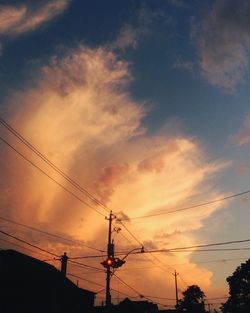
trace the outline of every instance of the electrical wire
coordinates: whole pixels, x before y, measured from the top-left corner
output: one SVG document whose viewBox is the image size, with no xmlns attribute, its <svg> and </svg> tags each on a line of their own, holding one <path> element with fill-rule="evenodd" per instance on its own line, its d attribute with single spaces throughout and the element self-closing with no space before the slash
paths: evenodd
<svg viewBox="0 0 250 313">
<path fill-rule="evenodd" d="M 67 273 L 68 276 L 73 276 L 71 277 L 78 278 L 79 279 L 95 285 L 100 287 L 104 287 L 104 286 L 96 282 L 94 282 L 90 280 L 83 278 L 82 277 L 71 273 Z"/>
<path fill-rule="evenodd" d="M 243 248 L 232 248 L 228 249 L 224 248 L 220 249 L 204 249 L 194 250 L 197 248 L 209 247 L 226 245 L 233 244 L 241 243 L 250 242 L 250 239 L 242 239 L 244 240 L 240 240 L 221 242 L 213 243 L 183 247 L 173 248 L 163 249 L 149 250 L 145 250 L 144 248 L 144 252 L 140 252 L 136 251 L 135 252 L 131 252 L 131 255 L 143 254 L 152 253 L 174 252 L 183 252 L 198 251 L 196 252 L 203 251 L 232 251 L 245 250 L 249 250 L 250 248 L 247 247 Z M 77 259 L 98 258 L 107 256 L 106 254 L 101 256 L 99 255 L 86 256 L 72 257 L 69 259 Z M 125 252 L 119 252 L 115 254 L 120 256 L 128 254 Z M 170 268 L 171 266 L 164 263 L 163 263 L 165 267 L 166 266 Z M 181 264 L 172 264 L 175 265 L 183 265 Z M 203 263 L 207 263 L 209 261 L 207 261 Z M 137 242 L 141 243 L 139 240 Z M 230 260 L 234 260 L 236 259 L 232 259 Z M 224 260 L 220 260 L 218 261 L 222 261 Z M 126 230 L 128 230 L 127 227 Z M 214 260 L 217 261 L 219 260 Z"/>
<path fill-rule="evenodd" d="M 205 261 L 199 261 L 197 262 L 195 261 L 192 263 L 197 264 L 216 263 L 220 263 L 239 260 L 244 260 L 248 257 L 243 258 L 243 257 L 239 258 L 233 258 L 217 259 Z M 157 268 L 162 266 L 157 265 L 156 266 L 152 266 L 136 267 L 128 267 L 125 269 L 119 269 L 119 272 L 124 271 L 132 271 L 143 270 Z M 187 263 L 183 263 L 169 264 L 169 266 L 179 266 L 189 264 L 191 263 L 185 262 Z"/>
<path fill-rule="evenodd" d="M 152 302 L 153 303 L 164 306 L 171 306 L 173 305 L 163 304 L 152 300 L 151 298 L 155 298 L 155 297 L 144 295 L 139 292 L 133 287 L 127 283 L 125 281 L 115 274 L 114 275 L 115 277 L 126 286 L 134 292 L 141 298 L 143 298 Z"/>
<path fill-rule="evenodd" d="M 0 240 L 7 243 L 17 247 L 28 251 L 42 256 L 45 257 L 46 257 L 48 256 L 39 252 L 28 248 L 17 244 L 8 240 L 1 238 L 0 239 Z"/>
<path fill-rule="evenodd" d="M 1 231 L 0 232 L 1 233 L 26 244 L 42 251 L 52 255 L 57 256 L 57 255 L 53 253 L 41 248 L 30 243 L 17 237 L 11 235 L 5 232 Z M 43 256 L 45 256 L 44 255 L 38 252 L 36 252 L 30 249 L 23 247 L 11 242 L 4 239 L 0 238 L 0 240 L 7 242 L 11 244 L 13 244 L 20 247 L 31 251 L 39 254 Z M 79 276 L 68 273 L 67 275 L 68 275 L 93 283 L 95 283 L 87 279 L 85 279 Z M 95 268 L 93 267 L 82 263 L 72 262 L 75 263 L 84 267 L 91 268 L 99 270 L 101 269 Z M 104 286 L 97 283 L 94 284 L 98 285 L 104 288 Z M 45 260 L 42 261 L 45 262 Z M 51 260 L 46 260 L 49 261 Z M 55 260 L 54 258 L 53 260 Z"/>
<path fill-rule="evenodd" d="M 150 253 L 151 256 L 160 264 L 161 264 L 163 271 L 167 272 L 166 271 L 166 267 L 170 269 L 171 269 L 171 271 L 174 269 L 168 266 L 163 262 L 160 260 L 148 250 L 144 248 L 144 253 Z M 120 223 L 133 238 L 133 239 L 143 247 L 144 246 L 142 242 L 133 234 L 123 222 L 119 220 Z M 148 259 L 151 263 L 155 264 L 155 263 L 152 259 Z M 137 253 L 131 253 L 134 254 L 139 254 Z"/>
<path fill-rule="evenodd" d="M 226 297 L 222 297 L 210 298 L 206 298 L 206 301 L 218 300 L 223 299 L 228 299 L 229 298 L 227 295 Z"/>
<path fill-rule="evenodd" d="M 132 233 L 124 223 L 120 220 L 119 221 L 120 223 L 126 230 L 135 241 L 141 246 L 143 246 L 143 243 Z"/>
<path fill-rule="evenodd" d="M 73 192 L 59 182 L 51 176 L 48 174 L 42 169 L 32 161 L 25 156 L 25 155 L 20 152 L 13 146 L 4 139 L 1 137 L 0 136 L 0 140 L 6 144 L 8 146 L 20 156 L 30 164 L 51 180 L 65 191 L 78 200 L 93 210 L 100 215 L 101 215 L 104 217 L 106 216 L 94 207 L 85 201 Z"/>
<path fill-rule="evenodd" d="M 46 235 L 51 236 L 55 238 L 61 239 L 70 243 L 72 243 L 97 251 L 102 252 L 105 250 L 98 249 L 87 245 L 79 242 L 75 240 L 69 239 L 56 234 L 50 233 L 52 232 L 45 231 L 41 229 L 25 224 L 9 219 L 4 217 L 0 216 L 0 220 L 20 226 L 30 230 L 38 232 Z"/>
<path fill-rule="evenodd" d="M 74 266 L 79 266 L 81 267 L 94 269 L 98 271 L 105 272 L 104 270 L 97 267 L 91 266 L 80 262 L 74 261 L 69 258 L 68 261 L 70 263 L 76 265 Z"/>
<path fill-rule="evenodd" d="M 12 235 L 0 230 L 0 234 L 1 233 L 16 240 L 26 244 L 41 251 L 56 257 L 60 259 L 62 257 L 58 255 L 49 251 L 39 247 L 24 240 Z M 94 269 L 98 271 L 103 271 L 103 272 L 105 271 L 99 268 L 82 263 L 75 261 L 73 261 L 69 259 L 68 262 L 72 263 L 77 266 L 80 266 L 86 268 Z"/>
<path fill-rule="evenodd" d="M 141 294 L 143 293 L 138 292 L 135 288 L 131 286 L 118 276 L 115 274 L 114 275 L 116 278 L 130 289 L 136 293 L 139 297 L 143 298 L 145 297 Z"/>
<path fill-rule="evenodd" d="M 242 196 L 246 194 L 250 193 L 250 190 L 247 190 L 245 191 L 227 196 L 222 198 L 216 199 L 198 204 L 186 207 L 179 209 L 168 211 L 163 211 L 158 213 L 145 215 L 118 219 L 121 221 L 126 221 L 138 219 L 154 217 L 164 215 L 175 213 L 200 207 L 220 202 L 231 199 L 233 198 Z"/>
<path fill-rule="evenodd" d="M 182 277 L 180 274 L 178 275 L 182 282 L 188 287 L 189 286 L 186 282 Z"/>
<path fill-rule="evenodd" d="M 185 247 L 180 247 L 164 249 L 147 250 L 146 249 L 144 253 L 152 253 L 171 252 L 179 252 L 184 251 L 182 252 L 199 251 L 224 251 L 230 250 L 228 251 L 241 250 L 249 250 L 250 248 L 246 247 L 247 248 L 243 248 L 221 249 L 211 249 L 205 250 L 207 249 L 197 250 L 191 250 L 193 249 L 206 247 L 210 247 L 217 246 L 233 244 L 240 243 L 250 242 L 250 239 L 244 239 L 242 240 L 229 241 L 225 242 L 213 243 L 198 245 L 189 246 Z M 139 252 L 134 252 L 130 254 L 139 254 Z"/>
<path fill-rule="evenodd" d="M 172 248 L 170 249 L 171 251 L 176 250 L 189 249 L 205 247 L 216 246 L 226 245 L 240 243 L 250 242 L 250 239 L 242 239 L 244 240 L 239 240 L 229 241 L 223 242 L 213 243 L 198 245 L 184 247 Z"/>
<path fill-rule="evenodd" d="M 88 197 L 95 203 L 103 208 L 106 212 L 110 211 L 107 207 L 106 205 L 96 198 L 87 190 L 81 186 L 75 181 L 71 178 L 63 171 L 46 157 L 43 153 L 36 148 L 26 139 L 15 129 L 9 124 L 1 117 L 0 118 L 0 123 L 17 138 L 27 147 L 53 169 L 55 171 L 59 174 L 72 185 L 81 192 L 85 194 Z"/>
<path fill-rule="evenodd" d="M 187 250 L 189 249 L 185 250 L 175 250 L 171 251 L 170 249 L 170 252 L 184 252 L 182 253 L 189 252 L 208 252 L 229 251 L 249 251 L 250 249 L 250 248 L 246 247 L 242 248 L 225 248 L 209 249 L 205 249 L 191 250 L 193 249 Z"/>
<path fill-rule="evenodd" d="M 14 239 L 20 242 L 25 243 L 25 244 L 37 249 L 41 251 L 56 257 L 61 257 L 59 256 L 58 255 L 47 250 L 39 247 L 26 241 L 15 236 L 7 233 L 1 230 L 0 229 L 0 233 L 2 233 L 2 234 Z"/>
</svg>

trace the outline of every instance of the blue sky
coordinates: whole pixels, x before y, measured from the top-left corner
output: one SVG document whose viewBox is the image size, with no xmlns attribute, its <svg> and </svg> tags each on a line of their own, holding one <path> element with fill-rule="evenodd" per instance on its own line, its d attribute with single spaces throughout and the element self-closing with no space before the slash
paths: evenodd
<svg viewBox="0 0 250 313">
<path fill-rule="evenodd" d="M 121 0 L 117 1 L 48 0 L 44 1 L 1 1 L 0 12 L 0 111 L 2 116 L 31 141 L 109 206 L 123 211 L 131 217 L 174 207 L 181 207 L 248 190 L 250 174 L 249 153 L 250 140 L 249 67 L 250 34 L 248 18 L 250 9 L 248 1 L 237 2 L 230 0 L 198 1 L 170 0 Z M 170 233 L 174 242 L 180 245 L 245 239 L 249 237 L 249 199 L 245 196 L 212 208 L 204 213 L 203 217 L 189 213 L 166 222 L 160 221 L 145 234 L 148 224 L 130 224 L 131 228 L 147 241 Z M 42 204 L 32 216 L 33 222 L 77 238 L 84 238 L 80 230 L 75 232 L 73 225 L 82 218 L 79 207 L 71 216 L 69 225 L 65 224 L 68 217 L 65 203 L 58 199 L 58 191 L 53 190 L 46 201 L 47 182 L 25 168 L 21 160 L 16 160 L 2 144 L 2 158 L 13 161 L 24 185 L 21 191 L 14 182 L 15 174 L 1 162 L 1 167 L 6 179 L 1 184 L 8 195 L 1 200 L 3 215 L 18 216 L 25 222 L 29 222 L 28 214 L 42 198 Z M 246 252 L 222 254 L 178 256 L 175 263 L 187 262 L 190 267 L 183 270 L 205 277 L 203 289 L 212 295 L 226 293 L 225 277 L 232 273 L 238 261 L 223 264 L 197 265 L 200 260 L 246 257 Z M 95 236 L 106 230 L 101 219 L 96 230 L 88 229 L 89 241 L 105 244 Z M 11 202 L 11 194 L 25 200 L 29 189 L 29 199 L 22 210 Z M 67 232 L 56 223 L 57 214 L 63 215 L 63 225 L 69 227 Z M 80 161 L 88 174 L 88 178 L 79 172 Z M 40 181 L 38 190 L 33 190 L 32 180 Z M 1 127 L 1 134 L 16 143 Z M 191 226 L 182 228 L 182 222 L 189 220 Z M 182 232 L 181 238 L 176 238 L 176 231 Z M 148 201 L 145 193 L 152 196 Z M 73 205 L 68 198 L 67 205 Z"/>
</svg>

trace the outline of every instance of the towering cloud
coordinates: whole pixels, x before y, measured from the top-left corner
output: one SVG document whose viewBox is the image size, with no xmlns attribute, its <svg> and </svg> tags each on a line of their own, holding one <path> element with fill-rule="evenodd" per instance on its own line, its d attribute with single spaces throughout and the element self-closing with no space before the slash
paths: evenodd
<svg viewBox="0 0 250 313">
<path fill-rule="evenodd" d="M 21 91 L 11 95 L 5 107 L 8 112 L 10 123 L 51 160 L 108 206 L 116 212 L 120 211 L 130 217 L 160 212 L 216 197 L 221 195 L 213 186 L 211 179 L 227 165 L 223 162 L 211 161 L 201 144 L 195 139 L 181 133 L 175 134 L 167 132 L 168 127 L 163 128 L 154 134 L 149 134 L 142 124 L 143 118 L 148 112 L 145 105 L 132 99 L 128 91 L 129 83 L 132 79 L 127 62 L 118 59 L 114 53 L 104 48 L 91 49 L 83 45 L 70 51 L 63 57 L 53 57 L 34 74 L 34 82 Z M 1 214 L 75 238 L 83 240 L 99 248 L 105 248 L 107 226 L 104 218 L 69 195 L 6 147 L 2 150 L 1 171 L 6 179 L 0 182 L 1 188 Z M 193 244 L 199 241 L 191 235 L 191 231 L 202 227 L 203 221 L 217 209 L 218 204 L 176 214 L 131 221 L 129 225 L 146 245 L 165 248 Z M 190 263 L 190 253 L 174 255 L 167 253 L 161 256 L 162 263 L 186 263 L 184 278 L 191 284 L 195 275 L 195 282 L 204 287 L 210 286 L 211 273 Z M 156 267 L 141 276 L 141 271 L 135 273 L 134 278 L 128 277 L 128 271 L 123 274 L 135 287 L 154 279 L 158 280 L 159 291 L 168 289 L 172 290 L 171 286 L 162 275 L 161 268 Z M 72 190 L 62 178 L 45 165 L 13 137 L 6 134 L 6 138 L 47 173 Z M 65 248 L 62 242 L 52 245 L 49 239 L 27 233 L 26 237 L 60 254 Z M 134 242 L 133 246 L 118 234 L 116 238 L 117 248 L 128 249 L 139 244 Z M 66 249 L 73 255 L 88 253 L 76 246 L 71 246 Z M 74 189 L 75 193 L 93 206 L 90 200 Z M 143 265 L 147 260 L 140 256 L 136 264 Z M 153 294 L 157 291 L 147 283 Z M 123 227 L 123 235 L 129 236 Z M 102 209 L 97 209 L 106 214 Z"/>
</svg>

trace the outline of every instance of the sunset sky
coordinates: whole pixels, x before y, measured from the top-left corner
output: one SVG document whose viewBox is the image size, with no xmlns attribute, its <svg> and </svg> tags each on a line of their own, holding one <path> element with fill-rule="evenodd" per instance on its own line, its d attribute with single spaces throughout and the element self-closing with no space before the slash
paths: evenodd
<svg viewBox="0 0 250 313">
<path fill-rule="evenodd" d="M 71 185 L 0 124 L 0 218 L 7 218 L 71 240 L 71 243 L 0 219 L 0 229 L 8 233 L 61 256 L 66 251 L 70 257 L 100 254 L 84 245 L 100 250 L 106 250 L 108 225 L 106 218 L 109 209 L 125 220 L 123 225 L 113 223 L 122 230 L 113 234 L 116 250 L 127 252 L 143 243 L 145 249 L 164 249 L 230 241 L 249 239 L 250 217 L 249 209 L 250 194 L 183 211 L 144 218 L 133 218 L 173 211 L 250 190 L 250 75 L 249 71 L 250 49 L 250 1 L 216 0 L 212 1 L 186 0 L 62 0 L 30 1 L 0 0 L 0 116 L 29 142 L 71 178 L 106 206 L 107 211 Z M 173 305 L 175 296 L 173 271 L 177 269 L 180 295 L 189 285 L 198 284 L 209 299 L 228 296 L 227 278 L 240 263 L 249 258 L 249 250 L 232 251 L 159 253 L 129 256 L 125 265 L 115 274 L 143 295 L 170 299 L 154 299 L 162 304 Z M 98 292 L 105 283 L 105 273 L 70 265 L 68 271 L 93 283 L 79 280 L 79 286 Z M 0 247 L 15 249 L 44 260 L 52 257 L 37 254 L 34 248 L 24 249 L 25 245 L 1 234 Z M 111 284 L 114 303 L 128 295 L 139 296 L 134 291 L 120 282 L 113 276 Z M 6 141 L 30 161 L 80 199 L 76 199 L 8 146 Z M 77 260 L 101 269 L 102 258 Z M 249 248 L 248 242 L 218 248 Z M 102 290 L 95 303 L 100 303 L 105 294 Z M 222 299 L 207 301 L 213 303 L 226 301 Z M 51 261 L 53 265 L 59 267 L 59 261 Z"/>
</svg>

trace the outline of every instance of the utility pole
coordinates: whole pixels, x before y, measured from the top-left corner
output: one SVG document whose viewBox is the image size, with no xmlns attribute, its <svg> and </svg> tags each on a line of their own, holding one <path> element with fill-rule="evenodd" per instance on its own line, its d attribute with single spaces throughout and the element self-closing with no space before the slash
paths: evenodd
<svg viewBox="0 0 250 313">
<path fill-rule="evenodd" d="M 208 308 L 208 312 L 210 313 L 211 311 L 211 306 L 212 304 L 211 303 L 207 303 Z"/>
<path fill-rule="evenodd" d="M 64 253 L 61 257 L 61 273 L 62 273 L 64 277 L 66 277 L 67 267 L 68 256 L 67 255 L 65 251 Z"/>
<path fill-rule="evenodd" d="M 176 308 L 177 308 L 179 303 L 178 296 L 178 291 L 177 280 L 177 276 L 180 274 L 176 272 L 176 269 L 174 273 L 171 274 L 175 277 L 175 287 L 176 301 Z"/>
<path fill-rule="evenodd" d="M 110 211 L 109 218 L 106 219 L 109 221 L 108 236 L 108 240 L 107 249 L 108 261 L 110 258 L 110 260 L 114 258 L 114 245 L 111 240 L 112 228 L 112 220 L 116 218 L 112 213 L 112 211 Z M 108 310 L 111 304 L 111 298 L 110 287 L 111 271 L 111 267 L 109 266 L 107 266 L 106 277 L 106 307 Z"/>
</svg>

